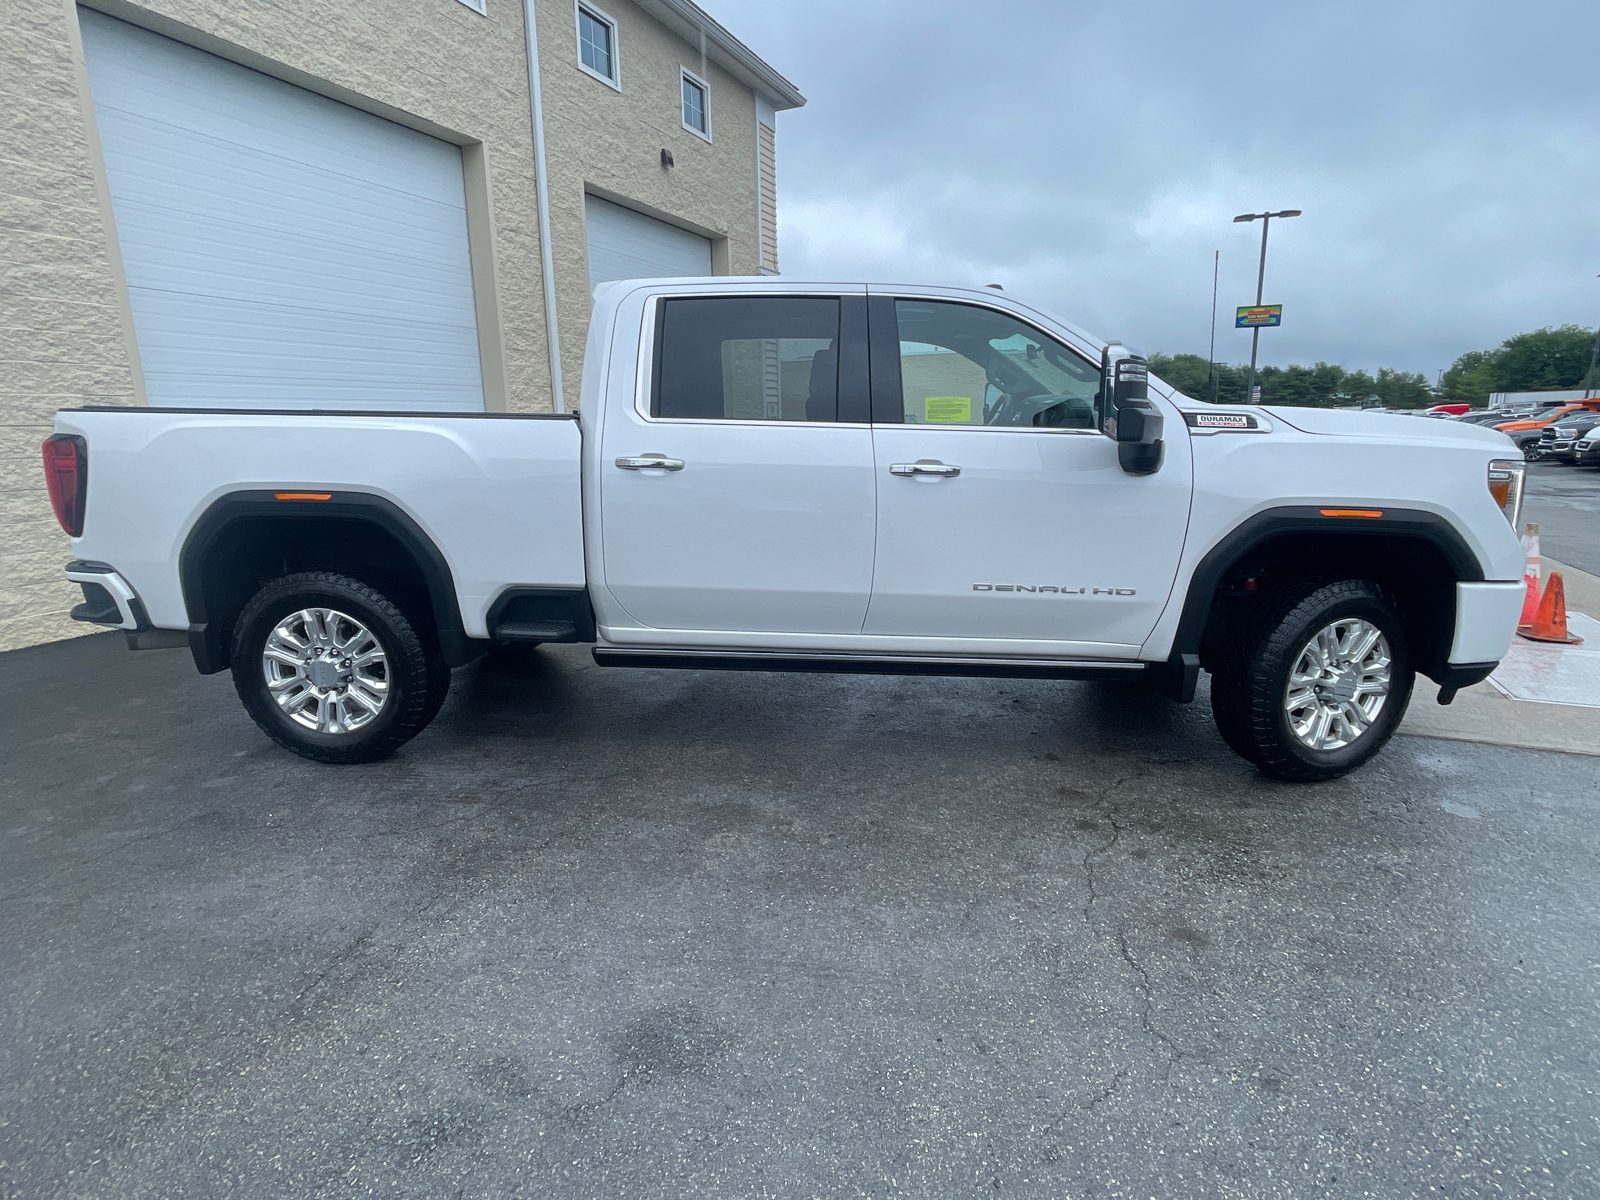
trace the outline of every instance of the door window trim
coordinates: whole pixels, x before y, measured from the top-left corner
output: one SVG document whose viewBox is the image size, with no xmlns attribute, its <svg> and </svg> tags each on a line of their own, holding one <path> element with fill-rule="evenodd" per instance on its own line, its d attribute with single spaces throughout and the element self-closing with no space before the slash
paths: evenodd
<svg viewBox="0 0 1600 1200">
<path fill-rule="evenodd" d="M 760 428 L 871 429 L 872 421 L 816 421 L 691 417 L 663 417 L 652 415 L 651 406 L 656 385 L 658 332 L 664 313 L 663 302 L 674 299 L 783 298 L 789 299 L 810 298 L 838 299 L 841 307 L 840 352 L 841 379 L 847 362 L 863 355 L 865 329 L 846 330 L 846 301 L 861 301 L 861 325 L 866 325 L 866 295 L 859 291 L 807 290 L 770 291 L 696 291 L 692 293 L 660 293 L 647 297 L 642 312 L 638 355 L 635 369 L 634 414 L 646 424 Z M 840 385 L 840 403 L 842 408 L 844 387 Z"/>
<path fill-rule="evenodd" d="M 1106 436 L 1096 429 L 970 424 L 913 424 L 905 421 L 898 319 L 894 305 L 901 300 L 950 304 L 990 311 L 1009 318 L 1060 344 L 1098 372 L 1102 368 L 1068 339 L 1042 329 L 1038 322 L 1026 318 L 1006 307 L 976 299 L 938 294 L 918 294 L 913 290 L 868 293 L 869 341 L 871 349 L 871 411 L 873 424 L 915 429 L 919 431 L 943 430 L 982 431 L 995 433 Z"/>
</svg>

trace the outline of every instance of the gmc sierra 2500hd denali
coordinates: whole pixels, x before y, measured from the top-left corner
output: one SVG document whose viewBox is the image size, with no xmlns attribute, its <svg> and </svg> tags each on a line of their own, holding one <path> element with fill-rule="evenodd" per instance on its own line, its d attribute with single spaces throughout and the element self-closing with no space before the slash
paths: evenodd
<svg viewBox="0 0 1600 1200">
<path fill-rule="evenodd" d="M 77 553 L 66 574 L 84 587 L 77 618 L 125 630 L 132 647 L 187 644 L 201 673 L 231 669 L 240 699 L 264 733 L 291 751 L 324 762 L 363 762 L 389 753 L 425 727 L 443 702 L 452 671 L 499 643 L 587 642 L 601 665 L 1146 680 L 1183 702 L 1208 670 L 1216 722 L 1227 744 L 1262 770 L 1293 781 L 1335 778 L 1367 760 L 1394 732 L 1419 672 L 1440 684 L 1440 702 L 1485 677 L 1508 648 L 1525 593 L 1517 524 L 1523 466 L 1503 434 L 1465 425 L 1325 410 L 1207 406 L 1149 379 L 1142 358 L 995 291 L 714 278 L 622 282 L 600 288 L 592 315 L 578 415 L 113 408 L 64 409 L 43 451 L 52 497 Z"/>
</svg>

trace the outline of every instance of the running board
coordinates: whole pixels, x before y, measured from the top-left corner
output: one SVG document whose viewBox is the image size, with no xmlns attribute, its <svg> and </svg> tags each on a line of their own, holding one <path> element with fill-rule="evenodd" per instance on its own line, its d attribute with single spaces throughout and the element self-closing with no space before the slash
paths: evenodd
<svg viewBox="0 0 1600 1200">
<path fill-rule="evenodd" d="M 594 649 L 593 659 L 600 666 L 774 672 L 838 673 L 917 676 L 950 676 L 1076 680 L 1136 680 L 1145 677 L 1149 663 L 1133 662 L 965 659 L 827 654 L 730 653 L 723 651 Z"/>
</svg>

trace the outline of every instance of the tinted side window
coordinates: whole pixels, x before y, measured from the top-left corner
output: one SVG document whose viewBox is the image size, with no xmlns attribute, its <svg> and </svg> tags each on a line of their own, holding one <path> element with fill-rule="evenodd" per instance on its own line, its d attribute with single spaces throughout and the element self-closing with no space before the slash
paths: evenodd
<svg viewBox="0 0 1600 1200">
<path fill-rule="evenodd" d="M 1094 402 L 1100 386 L 1100 370 L 1055 340 L 1008 314 L 972 305 L 939 301 L 897 300 L 896 309 L 905 422 L 909 424 L 944 424 L 1050 428 L 1095 429 Z"/>
<path fill-rule="evenodd" d="M 667 298 L 660 303 L 652 416 L 671 418 L 795 421 L 837 421 L 840 302 L 835 298 L 761 296 L 717 298 Z"/>
</svg>

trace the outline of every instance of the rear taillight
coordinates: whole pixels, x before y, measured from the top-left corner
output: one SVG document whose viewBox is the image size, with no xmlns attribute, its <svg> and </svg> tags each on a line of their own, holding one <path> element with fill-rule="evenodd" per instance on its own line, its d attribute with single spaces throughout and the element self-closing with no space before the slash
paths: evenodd
<svg viewBox="0 0 1600 1200">
<path fill-rule="evenodd" d="M 1496 503 L 1502 510 L 1514 530 L 1519 527 L 1525 468 L 1525 463 L 1520 460 L 1492 460 L 1488 466 L 1488 487 Z"/>
<path fill-rule="evenodd" d="M 42 448 L 47 487 L 55 513 L 63 529 L 72 537 L 81 537 L 84 521 L 88 463 L 86 440 L 78 435 L 54 434 L 44 442 Z"/>
</svg>

